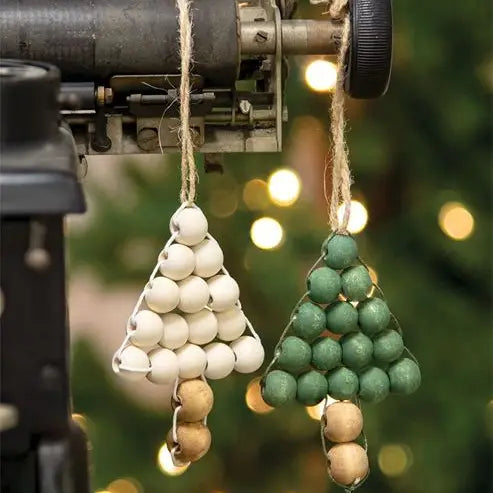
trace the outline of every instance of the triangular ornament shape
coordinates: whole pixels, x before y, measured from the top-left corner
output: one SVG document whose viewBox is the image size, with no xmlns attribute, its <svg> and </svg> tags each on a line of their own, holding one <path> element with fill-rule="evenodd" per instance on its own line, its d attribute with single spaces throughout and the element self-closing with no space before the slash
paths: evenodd
<svg viewBox="0 0 493 493">
<path fill-rule="evenodd" d="M 206 417 L 212 406 L 213 394 L 206 381 L 225 378 L 234 371 L 250 374 L 260 368 L 264 359 L 264 350 L 258 335 L 242 310 L 239 286 L 224 266 L 224 255 L 219 244 L 208 231 L 208 222 L 201 208 L 193 204 L 182 204 L 172 216 L 170 222 L 170 237 L 166 243 L 128 321 L 125 339 L 113 358 L 113 369 L 119 376 L 136 382 L 145 378 L 156 384 L 174 385 L 174 413 L 173 428 L 169 438 L 169 448 L 176 464 L 180 466 L 198 459 L 205 453 L 210 445 L 210 434 L 206 426 Z M 194 436 L 193 442 L 196 447 L 205 433 L 204 444 L 199 452 L 180 442 L 180 431 L 183 431 L 183 443 L 191 432 Z"/>
</svg>

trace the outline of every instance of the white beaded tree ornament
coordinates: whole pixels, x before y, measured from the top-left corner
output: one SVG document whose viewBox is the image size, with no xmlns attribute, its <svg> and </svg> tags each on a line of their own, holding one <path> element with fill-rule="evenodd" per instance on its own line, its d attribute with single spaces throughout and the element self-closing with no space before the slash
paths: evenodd
<svg viewBox="0 0 493 493">
<path fill-rule="evenodd" d="M 195 203 L 196 170 L 193 154 L 193 143 L 189 126 L 189 72 L 191 53 L 191 24 L 188 0 L 177 0 L 180 27 L 181 67 L 180 101 L 181 121 L 180 133 L 182 152 L 181 168 L 182 174 L 181 205 L 170 219 L 170 238 L 166 243 L 128 321 L 125 339 L 113 358 L 113 370 L 122 377 L 135 382 L 146 378 L 155 384 L 174 385 L 172 404 L 174 410 L 172 429 L 168 435 L 167 442 L 175 465 L 180 466 L 199 460 L 208 450 L 211 443 L 211 435 L 206 422 L 213 405 L 213 393 L 207 381 L 225 378 L 235 370 L 239 373 L 251 373 L 260 368 L 264 359 L 264 350 L 259 337 L 242 310 L 239 286 L 224 267 L 224 257 L 220 244 L 208 233 L 208 222 L 202 211 Z"/>
</svg>

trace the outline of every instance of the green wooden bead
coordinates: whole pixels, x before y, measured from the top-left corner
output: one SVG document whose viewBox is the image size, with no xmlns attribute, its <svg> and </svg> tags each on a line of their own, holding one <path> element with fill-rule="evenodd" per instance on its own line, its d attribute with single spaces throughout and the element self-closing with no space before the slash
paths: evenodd
<svg viewBox="0 0 493 493">
<path fill-rule="evenodd" d="M 330 396 L 335 399 L 340 400 L 350 399 L 352 397 L 357 393 L 359 386 L 359 380 L 357 374 L 345 367 L 340 367 L 327 374 L 328 390 Z"/>
<path fill-rule="evenodd" d="M 351 236 L 345 235 L 335 235 L 331 238 L 329 237 L 324 243 L 323 249 L 325 254 L 324 260 L 327 266 L 336 269 L 343 269 L 348 267 L 354 263 L 358 256 L 358 250 L 356 242 Z"/>
<path fill-rule="evenodd" d="M 351 267 L 342 272 L 341 279 L 342 289 L 345 296 L 352 301 L 361 301 L 365 299 L 372 285 L 372 282 L 368 270 L 362 265 Z"/>
<path fill-rule="evenodd" d="M 316 372 L 318 371 L 311 370 L 299 376 L 297 382 L 297 400 L 305 405 L 313 405 L 317 404 L 324 399 L 328 392 L 328 384 L 326 379 L 323 374 Z"/>
<path fill-rule="evenodd" d="M 358 313 L 356 308 L 351 303 L 343 301 L 339 301 L 329 305 L 326 309 L 326 316 L 327 328 L 332 332 L 338 334 L 344 334 L 358 330 Z"/>
<path fill-rule="evenodd" d="M 371 367 L 361 374 L 359 378 L 359 395 L 362 400 L 375 403 L 380 402 L 386 398 L 389 393 L 390 382 L 387 373 L 378 367 Z"/>
<path fill-rule="evenodd" d="M 358 319 L 361 330 L 368 336 L 372 336 L 385 329 L 388 325 L 390 321 L 390 311 L 386 303 L 379 298 L 369 298 L 358 304 Z"/>
<path fill-rule="evenodd" d="M 300 338 L 293 336 L 288 336 L 281 344 L 278 362 L 279 367 L 290 372 L 295 373 L 299 372 L 308 365 L 309 365 L 312 357 L 312 350 L 309 344 Z"/>
<path fill-rule="evenodd" d="M 402 394 L 410 394 L 416 391 L 420 385 L 421 381 L 421 375 L 419 367 L 414 361 L 408 358 L 404 358 L 391 365 L 388 371 L 391 392 Z"/>
<path fill-rule="evenodd" d="M 296 335 L 304 339 L 311 340 L 320 335 L 326 328 L 326 319 L 324 310 L 317 305 L 310 302 L 304 302 L 298 309 L 294 317 L 293 324 L 293 329 Z"/>
<path fill-rule="evenodd" d="M 262 390 L 262 397 L 266 403 L 273 407 L 278 407 L 283 405 L 290 401 L 294 400 L 296 396 L 297 386 L 296 379 L 290 374 L 281 370 L 274 370 L 266 376 Z"/>
<path fill-rule="evenodd" d="M 373 354 L 373 344 L 370 338 L 360 332 L 356 332 L 343 336 L 340 341 L 342 349 L 342 360 L 345 366 L 352 369 L 360 370 L 371 362 Z"/>
<path fill-rule="evenodd" d="M 342 354 L 342 350 L 340 344 L 335 340 L 329 337 L 323 337 L 316 340 L 312 345 L 312 365 L 316 368 L 323 371 L 330 370 L 340 365 Z"/>
<path fill-rule="evenodd" d="M 404 349 L 404 343 L 400 334 L 394 330 L 385 330 L 377 335 L 373 340 L 373 344 L 374 358 L 379 362 L 386 363 L 391 362 L 397 359 L 401 356 Z"/>
<path fill-rule="evenodd" d="M 310 275 L 307 281 L 308 293 L 309 298 L 316 303 L 327 304 L 336 300 L 341 289 L 341 280 L 339 274 L 334 270 L 327 267 L 322 267 L 314 270 Z"/>
</svg>

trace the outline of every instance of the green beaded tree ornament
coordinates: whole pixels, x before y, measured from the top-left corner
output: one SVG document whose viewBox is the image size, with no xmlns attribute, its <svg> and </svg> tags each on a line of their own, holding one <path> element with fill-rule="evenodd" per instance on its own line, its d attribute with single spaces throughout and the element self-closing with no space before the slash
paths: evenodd
<svg viewBox="0 0 493 493">
<path fill-rule="evenodd" d="M 345 63 L 350 38 L 350 22 L 347 1 L 333 0 L 328 8 L 331 17 L 343 22 L 343 33 L 340 46 L 336 87 L 332 97 L 331 116 L 332 156 L 332 193 L 328 198 L 330 227 L 333 232 L 323 243 L 320 257 L 309 272 L 306 279 L 307 291 L 297 303 L 274 351 L 274 355 L 261 380 L 262 395 L 265 402 L 275 408 L 296 400 L 307 407 L 324 402 L 321 420 L 321 439 L 331 479 L 349 493 L 364 483 L 369 473 L 366 438 L 364 434 L 360 402 L 380 403 L 391 394 L 410 394 L 418 389 L 421 379 L 419 365 L 410 351 L 405 347 L 400 326 L 388 307 L 381 289 L 372 282 L 368 268 L 359 256 L 357 243 L 348 231 L 351 201 L 351 178 L 347 148 L 344 137 L 344 87 Z M 342 219 L 338 213 L 341 202 L 344 206 Z"/>
</svg>

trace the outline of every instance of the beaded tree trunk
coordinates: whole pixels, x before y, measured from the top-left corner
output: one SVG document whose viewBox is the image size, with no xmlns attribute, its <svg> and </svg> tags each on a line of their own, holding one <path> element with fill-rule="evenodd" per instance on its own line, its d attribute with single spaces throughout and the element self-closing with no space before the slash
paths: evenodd
<svg viewBox="0 0 493 493">
<path fill-rule="evenodd" d="M 128 322 L 126 338 L 114 357 L 113 368 L 122 377 L 135 381 L 145 378 L 156 384 L 174 384 L 173 403 L 174 413 L 173 428 L 168 436 L 168 446 L 177 465 L 195 461 L 202 457 L 210 447 L 211 437 L 205 420 L 213 405 L 213 393 L 206 380 L 223 379 L 234 370 L 240 373 L 250 373 L 257 370 L 263 362 L 264 351 L 259 338 L 242 310 L 239 298 L 239 287 L 223 266 L 223 253 L 218 243 L 208 232 L 207 219 L 198 207 L 193 204 L 181 206 L 172 217 L 170 224 L 171 237 L 166 244 Z M 247 328 L 252 335 L 244 335 Z"/>
</svg>

